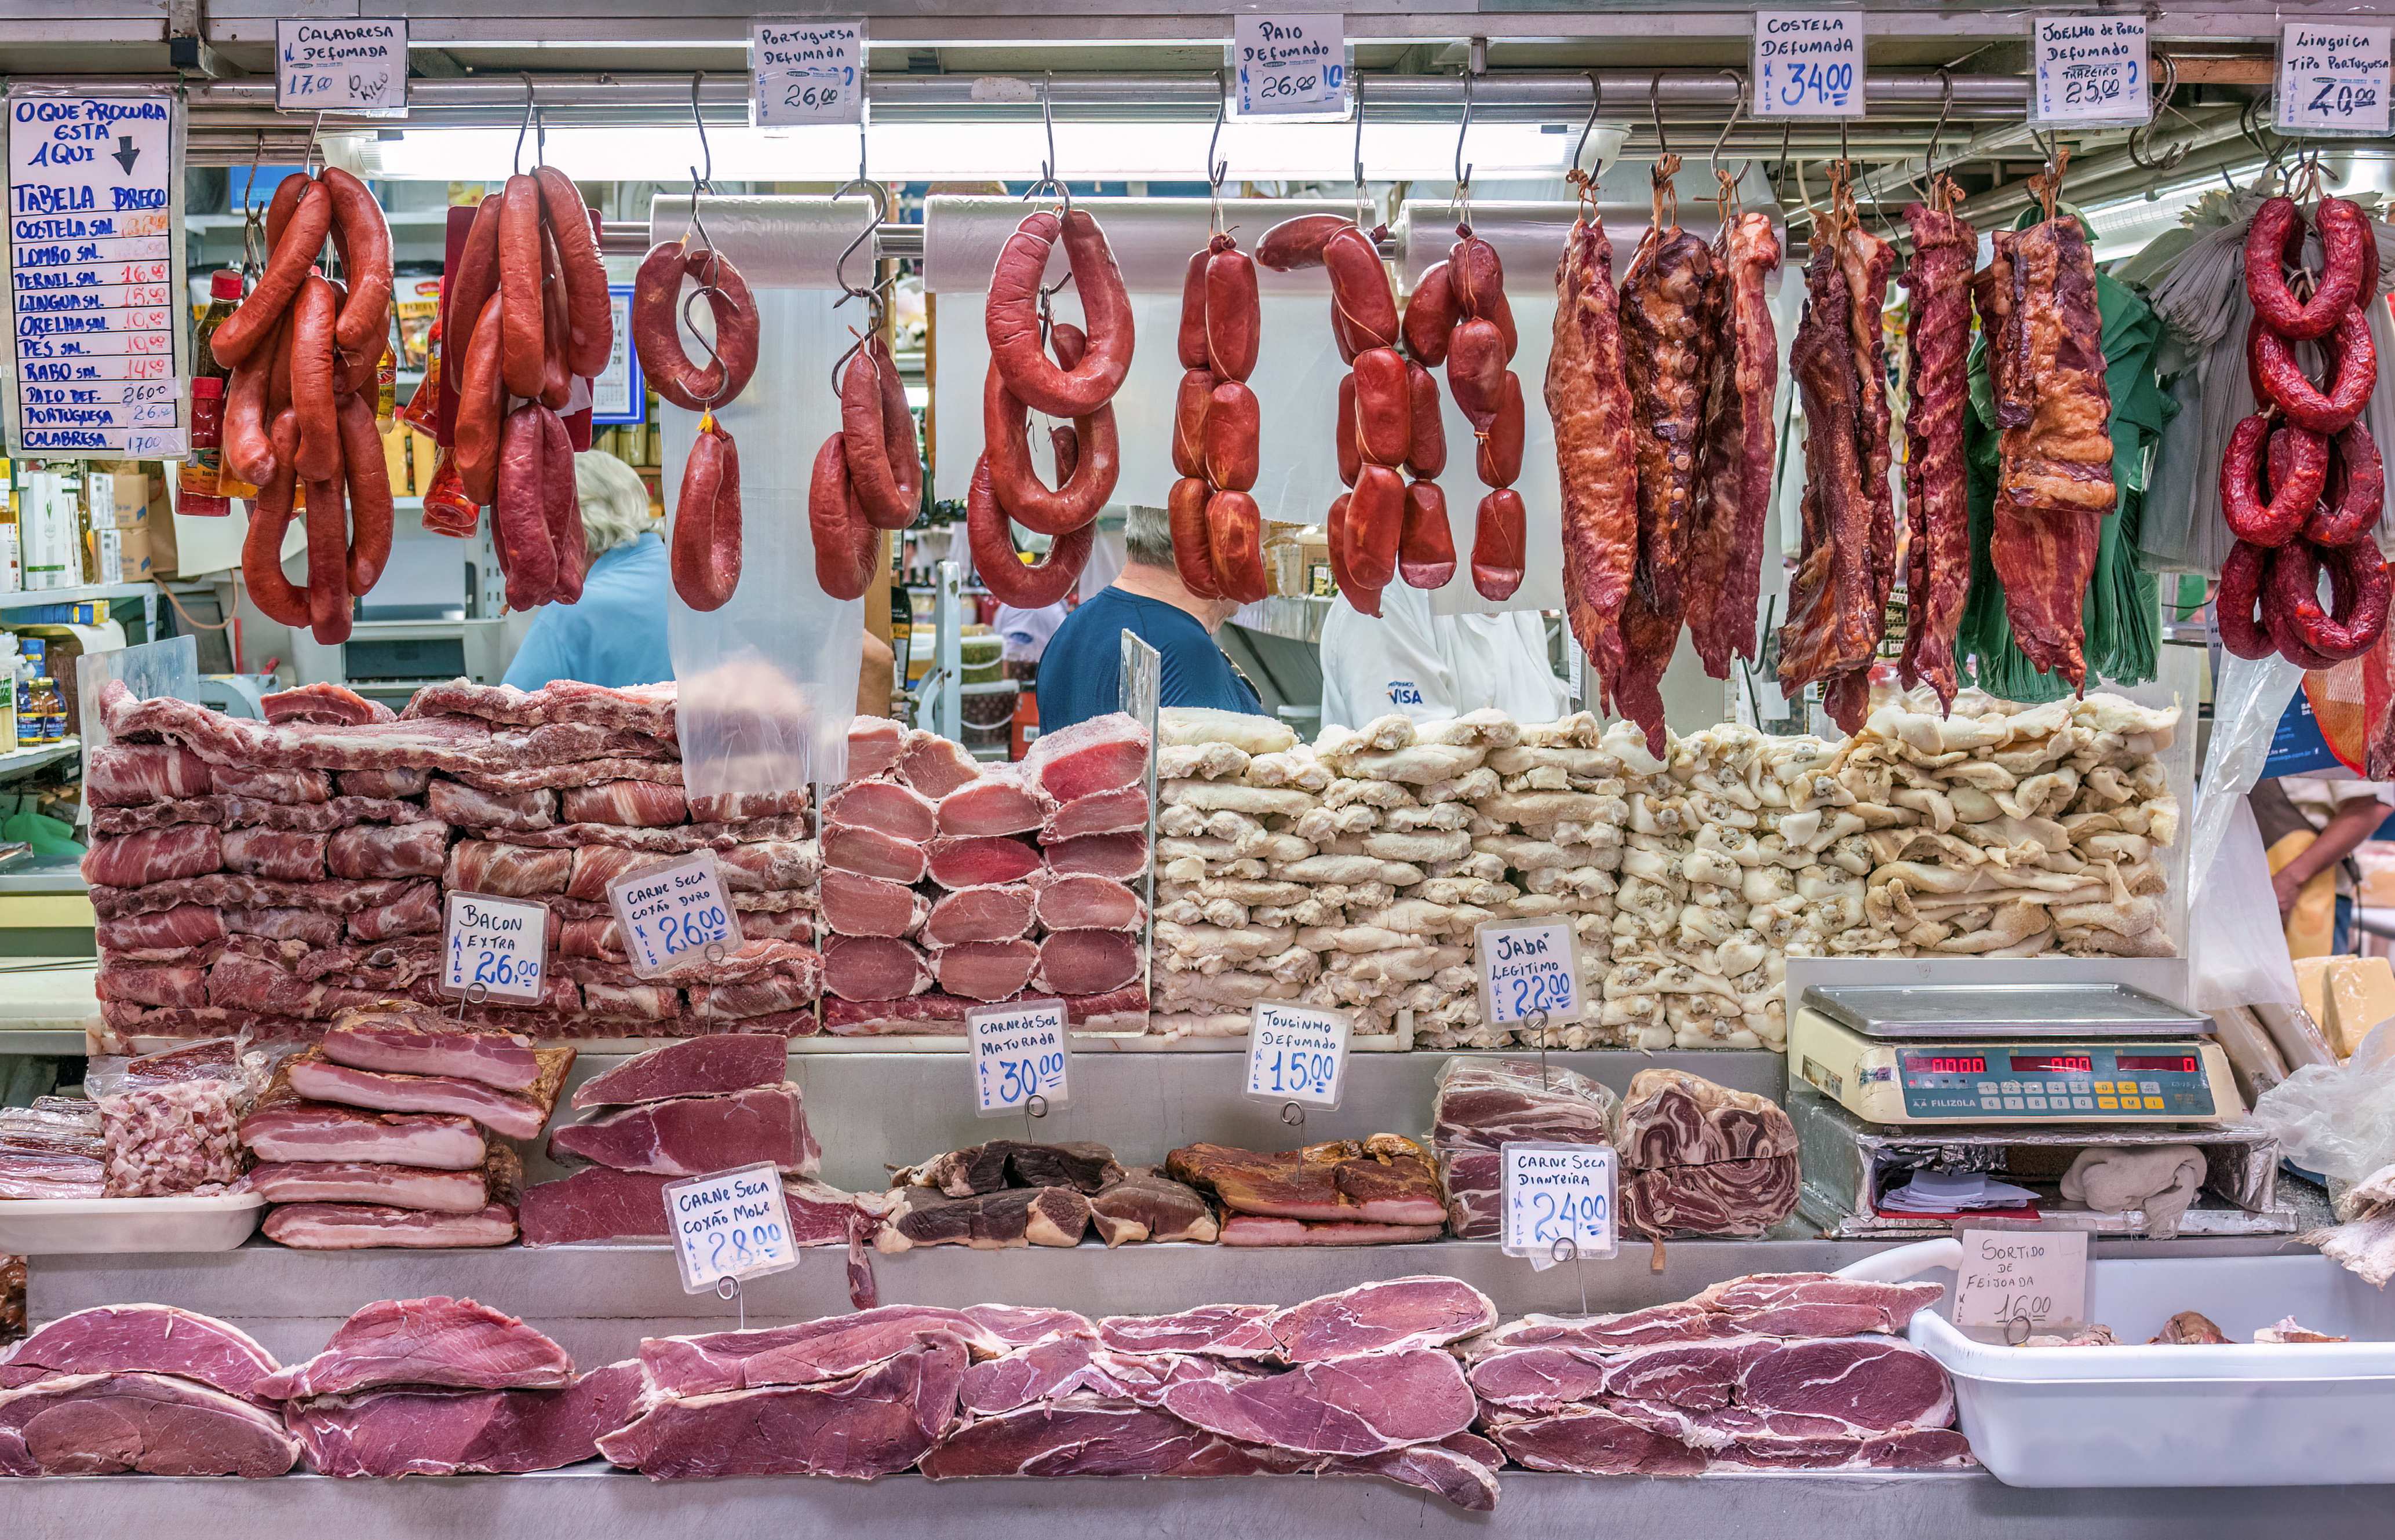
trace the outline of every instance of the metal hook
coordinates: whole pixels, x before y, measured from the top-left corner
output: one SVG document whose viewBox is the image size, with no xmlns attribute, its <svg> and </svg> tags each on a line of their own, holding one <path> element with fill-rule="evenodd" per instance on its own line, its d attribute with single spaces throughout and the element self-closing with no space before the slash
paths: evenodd
<svg viewBox="0 0 2395 1540">
<path fill-rule="evenodd" d="M 840 394 L 843 372 L 850 362 L 865 350 L 867 337 L 880 334 L 886 316 L 886 304 L 879 280 L 870 287 L 859 288 L 845 278 L 844 263 L 877 236 L 880 226 L 889 220 L 890 207 L 886 191 L 864 177 L 865 166 L 861 162 L 859 178 L 837 190 L 832 196 L 836 200 L 861 190 L 874 202 L 873 217 L 840 253 L 835 263 L 835 282 L 842 292 L 834 309 L 856 297 L 867 301 L 869 312 L 867 328 L 831 364 L 830 375 L 834 395 Z"/>
<path fill-rule="evenodd" d="M 301 171 L 311 177 L 315 174 L 316 160 L 321 148 L 321 132 L 325 112 L 321 110 L 315 115 L 310 133 L 307 149 L 303 156 Z"/>
<path fill-rule="evenodd" d="M 1216 153 L 1220 136 L 1227 116 L 1228 86 L 1222 71 L 1217 72 L 1218 93 L 1217 112 L 1205 158 L 1205 164 L 1209 184 L 1218 198 L 1220 188 L 1227 173 L 1227 159 L 1216 160 Z"/>
<path fill-rule="evenodd" d="M 1918 176 L 1907 175 L 1906 181 L 1920 196 L 1924 203 L 1933 203 L 1936 185 L 1935 154 L 1938 144 L 1948 123 L 1954 99 L 1954 83 L 1951 70 L 1942 68 L 1938 72 L 1943 90 L 1939 114 L 1923 151 L 1923 165 Z"/>
<path fill-rule="evenodd" d="M 1055 179 L 1056 157 L 1053 138 L 1052 114 L 1052 71 L 1043 71 L 1041 99 L 1042 119 L 1046 143 L 1047 155 L 1042 164 L 1042 180 L 1052 181 Z"/>
<path fill-rule="evenodd" d="M 2141 169 L 2161 172 L 2174 169 L 2186 159 L 2192 147 L 2190 141 L 2181 141 L 2160 158 L 2151 158 L 2147 154 L 2163 114 L 2171 109 L 2177 84 L 2177 72 L 2174 56 L 2166 53 L 2162 56 L 2164 82 L 2151 111 L 2148 123 L 2130 131 L 2124 148 L 2132 163 Z"/>
<path fill-rule="evenodd" d="M 712 193 L 711 172 L 712 167 L 711 148 L 707 136 L 700 102 L 700 93 L 705 71 L 694 71 L 690 94 L 694 123 L 702 151 L 702 166 L 692 166 L 694 219 L 695 216 L 698 195 L 702 191 Z"/>
<path fill-rule="evenodd" d="M 1650 115 L 1657 137 L 1659 155 L 1671 153 L 1660 112 L 1660 71 L 1650 76 L 1649 99 Z"/>
<path fill-rule="evenodd" d="M 1472 167 L 1463 161 L 1463 148 L 1473 116 L 1475 84 L 1475 77 L 1467 61 L 1463 76 L 1464 94 L 1454 159 L 1455 178 L 1459 199 L 1463 198 L 1470 185 Z"/>
<path fill-rule="evenodd" d="M 1603 107 L 1603 96 L 1601 81 L 1598 72 L 1592 71 L 1587 73 L 1592 94 L 1592 103 L 1574 150 L 1570 171 L 1573 177 L 1580 178 L 1579 185 L 1585 187 L 1594 182 L 1595 176 L 1594 169 L 1582 174 L 1581 161 Z"/>
<path fill-rule="evenodd" d="M 1726 68 L 1717 72 L 1721 75 L 1727 76 L 1737 83 L 1738 88 L 1731 114 L 1711 150 L 1708 159 L 1709 169 L 1718 182 L 1722 176 L 1718 165 L 1718 155 L 1743 113 L 1747 93 L 1747 83 L 1743 72 Z"/>
<path fill-rule="evenodd" d="M 262 130 L 258 135 L 245 194 L 243 269 L 246 270 L 261 266 L 264 257 L 263 220 L 265 206 L 257 198 L 258 173 L 262 164 L 265 138 Z"/>
<path fill-rule="evenodd" d="M 524 105 L 511 164 L 515 174 L 523 176 L 522 151 L 526 134 L 533 126 L 536 109 L 535 85 L 530 72 L 520 72 L 525 92 Z"/>
<path fill-rule="evenodd" d="M 1353 175 L 1358 228 L 1367 228 L 1368 200 L 1362 148 L 1365 115 L 1364 77 L 1360 73 L 1353 75 L 1356 124 L 1353 151 Z"/>
</svg>

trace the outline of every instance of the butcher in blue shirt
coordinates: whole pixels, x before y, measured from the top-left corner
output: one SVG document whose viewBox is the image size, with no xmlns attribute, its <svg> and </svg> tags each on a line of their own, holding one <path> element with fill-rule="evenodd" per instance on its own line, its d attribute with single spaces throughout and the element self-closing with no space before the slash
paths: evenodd
<svg viewBox="0 0 2395 1540">
<path fill-rule="evenodd" d="M 1041 734 L 1052 733 L 1079 721 L 1119 709 L 1121 636 L 1126 630 L 1142 638 L 1160 654 L 1159 705 L 1166 707 L 1210 707 L 1239 713 L 1262 714 L 1260 697 L 1213 639 L 1222 624 L 1239 607 L 1232 600 L 1200 599 L 1183 583 L 1175 567 L 1168 516 L 1164 509 L 1133 506 L 1126 517 L 1126 565 L 1113 585 L 1081 603 L 1060 625 L 1041 656 L 1037 686 Z"/>
<path fill-rule="evenodd" d="M 609 688 L 665 682 L 674 679 L 667 625 L 669 565 L 644 484 L 629 466 L 608 453 L 592 451 L 575 455 L 576 489 L 590 559 L 578 602 L 545 605 L 537 612 L 502 682 L 529 691 L 563 678 Z"/>
</svg>

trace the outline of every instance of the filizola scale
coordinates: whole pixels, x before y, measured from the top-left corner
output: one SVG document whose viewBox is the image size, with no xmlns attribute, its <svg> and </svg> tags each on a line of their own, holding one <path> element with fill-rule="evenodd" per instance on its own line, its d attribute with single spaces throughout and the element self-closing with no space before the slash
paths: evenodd
<svg viewBox="0 0 2395 1540">
<path fill-rule="evenodd" d="M 1788 1053 L 1792 1073 L 1867 1123 L 1894 1126 L 1969 1124 L 2206 1124 L 2236 1121 L 2245 1114 L 2223 1050 L 2208 1035 L 2210 1020 L 2124 985 L 1817 985 L 1805 989 L 1789 1028 Z"/>
</svg>

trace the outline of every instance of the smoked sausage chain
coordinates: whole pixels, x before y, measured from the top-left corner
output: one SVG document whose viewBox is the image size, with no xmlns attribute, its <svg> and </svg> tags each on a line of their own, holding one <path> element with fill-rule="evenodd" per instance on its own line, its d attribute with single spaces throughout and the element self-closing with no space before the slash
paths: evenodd
<svg viewBox="0 0 2395 1540">
<path fill-rule="evenodd" d="M 702 415 L 677 494 L 669 553 L 670 573 L 677 594 L 689 608 L 704 613 L 722 607 L 736 589 L 741 571 L 743 521 L 736 442 L 715 415 L 748 385 L 757 364 L 761 332 L 759 315 L 749 286 L 728 257 L 685 239 L 653 245 L 636 274 L 630 313 L 634 345 L 644 374 L 662 399 Z M 704 298 L 714 322 L 709 361 L 703 367 L 689 357 L 679 333 L 685 277 L 699 284 L 692 298 Z M 819 454 L 814 481 L 822 486 L 827 472 Z M 823 565 L 822 534 L 817 527 L 818 567 Z M 847 486 L 845 460 L 839 467 L 840 485 Z"/>
</svg>

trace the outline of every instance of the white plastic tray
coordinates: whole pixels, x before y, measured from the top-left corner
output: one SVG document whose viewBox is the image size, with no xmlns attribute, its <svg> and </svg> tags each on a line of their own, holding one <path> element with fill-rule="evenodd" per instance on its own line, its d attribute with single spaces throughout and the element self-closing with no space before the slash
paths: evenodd
<svg viewBox="0 0 2395 1540">
<path fill-rule="evenodd" d="M 0 1253 L 25 1255 L 201 1252 L 231 1250 L 241 1245 L 257 1227 L 266 1202 L 259 1193 L 243 1192 L 212 1196 L 0 1201 Z"/>
<path fill-rule="evenodd" d="M 2027 1487 L 2131 1487 L 2378 1483 L 2395 1478 L 2395 1300 L 2322 1256 L 2097 1260 L 2089 1266 L 2089 1320 L 2109 1325 L 2127 1347 L 2016 1349 L 1965 1337 L 1948 1320 L 1949 1301 L 1913 1317 L 1909 1337 L 1941 1362 L 1953 1377 L 1959 1421 L 1981 1464 L 2006 1484 Z M 1960 1249 L 1950 1239 L 1885 1254 L 1846 1272 L 1867 1276 L 1951 1278 Z M 2199 1310 L 2235 1340 L 2224 1345 L 2144 1346 L 2172 1314 Z M 2254 1344 L 2254 1333 L 2291 1314 L 2307 1328 L 2356 1339 L 2341 1344 Z"/>
</svg>

